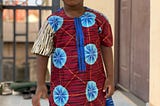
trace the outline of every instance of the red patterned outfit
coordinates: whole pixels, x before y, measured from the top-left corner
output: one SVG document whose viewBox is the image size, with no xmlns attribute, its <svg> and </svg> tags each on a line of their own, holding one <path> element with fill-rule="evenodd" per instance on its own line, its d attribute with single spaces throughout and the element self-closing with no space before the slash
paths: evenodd
<svg viewBox="0 0 160 106">
<path fill-rule="evenodd" d="M 111 47 L 113 43 L 112 38 L 112 34 L 110 25 L 106 18 L 101 14 L 91 9 L 87 8 L 82 16 L 75 18 L 71 18 L 67 16 L 62 8 L 56 12 L 49 16 L 39 33 L 39 37 L 35 43 L 32 52 L 42 55 L 49 56 L 51 55 L 52 68 L 51 75 L 51 93 L 49 101 L 50 101 L 50 106 L 105 106 L 106 99 L 104 98 L 105 94 L 102 90 L 103 90 L 104 83 L 106 78 L 102 60 L 101 51 L 101 45 Z"/>
</svg>

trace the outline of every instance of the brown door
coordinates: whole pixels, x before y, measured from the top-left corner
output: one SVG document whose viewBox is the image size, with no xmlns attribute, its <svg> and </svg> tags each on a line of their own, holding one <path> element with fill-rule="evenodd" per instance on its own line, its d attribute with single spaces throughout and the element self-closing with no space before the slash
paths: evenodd
<svg viewBox="0 0 160 106">
<path fill-rule="evenodd" d="M 119 47 L 120 45 L 119 56 L 119 83 L 124 87 L 127 89 L 131 88 L 130 87 L 130 40 L 131 36 L 130 32 L 131 28 L 131 17 L 130 13 L 131 9 L 131 0 L 122 0 L 120 3 L 121 7 L 120 8 L 120 34 L 119 41 L 120 39 Z"/>
<path fill-rule="evenodd" d="M 149 44 L 150 28 L 149 26 L 150 22 L 149 23 L 150 17 L 150 4 L 149 0 L 122 0 L 118 3 L 120 4 L 119 17 L 119 32 L 118 36 L 119 36 L 118 42 L 119 52 L 118 54 L 119 58 L 119 64 L 118 83 L 122 86 L 127 89 L 136 96 L 147 102 L 149 98 Z"/>
</svg>

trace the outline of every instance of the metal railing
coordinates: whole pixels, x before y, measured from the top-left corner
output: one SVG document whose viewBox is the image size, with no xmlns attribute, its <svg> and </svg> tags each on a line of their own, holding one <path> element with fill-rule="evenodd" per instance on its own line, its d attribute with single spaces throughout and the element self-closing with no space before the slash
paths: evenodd
<svg viewBox="0 0 160 106">
<path fill-rule="evenodd" d="M 2 69 L 3 69 L 2 66 L 3 52 L 3 34 L 2 36 L 3 32 L 2 33 L 3 29 L 2 25 L 3 27 L 2 22 L 2 10 L 3 12 L 2 5 L 3 1 L 1 0 L 0 1 L 0 81 L 2 81 L 2 74 L 3 76 Z"/>
<path fill-rule="evenodd" d="M 30 57 L 28 53 L 29 41 L 28 35 L 29 33 L 29 24 L 28 20 L 29 10 L 38 10 L 39 12 L 39 18 L 38 16 L 39 22 L 39 28 L 41 27 L 42 23 L 42 11 L 45 10 L 49 10 L 53 12 L 59 8 L 60 6 L 60 1 L 58 0 L 52 0 L 51 6 L 43 6 L 46 0 L 42 0 L 40 4 L 39 5 L 39 0 L 35 0 L 35 5 L 30 5 L 28 4 L 28 0 L 18 3 L 20 4 L 14 5 L 5 5 L 3 0 L 0 0 L 0 82 L 3 81 L 2 75 L 4 74 L 2 70 L 3 70 L 3 60 L 13 60 L 13 81 L 15 81 L 16 71 L 16 58 L 17 60 L 16 53 L 16 43 L 17 43 L 16 39 L 18 36 L 22 36 L 25 37 L 25 80 L 28 81 L 29 79 L 29 60 L 31 59 L 35 59 L 35 57 Z M 13 11 L 13 55 L 12 57 L 6 56 L 4 58 L 3 53 L 3 47 L 4 43 L 3 38 L 3 10 L 6 10 L 4 9 L 8 9 Z M 25 20 L 26 18 L 25 26 L 25 33 L 18 33 L 16 30 L 16 22 L 17 24 L 16 15 L 16 10 L 25 10 Z M 12 2 L 18 1 L 16 0 L 12 0 Z"/>
</svg>

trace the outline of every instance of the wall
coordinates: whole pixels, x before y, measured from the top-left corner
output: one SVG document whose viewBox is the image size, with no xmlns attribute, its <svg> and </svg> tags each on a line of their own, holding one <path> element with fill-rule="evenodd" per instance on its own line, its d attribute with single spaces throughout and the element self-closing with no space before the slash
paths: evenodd
<svg viewBox="0 0 160 106">
<path fill-rule="evenodd" d="M 160 5 L 159 7 L 160 1 L 158 0 L 151 0 L 151 23 L 150 40 L 150 102 L 151 106 L 160 106 L 160 45 L 159 47 L 160 43 L 160 15 L 158 11 L 159 9 L 160 11 Z"/>
<path fill-rule="evenodd" d="M 108 18 L 110 23 L 112 27 L 112 31 L 114 35 L 114 10 L 115 12 L 114 7 L 114 0 L 94 0 L 94 3 L 93 0 L 84 0 L 85 4 L 85 6 L 89 7 L 98 11 L 102 13 Z"/>
</svg>

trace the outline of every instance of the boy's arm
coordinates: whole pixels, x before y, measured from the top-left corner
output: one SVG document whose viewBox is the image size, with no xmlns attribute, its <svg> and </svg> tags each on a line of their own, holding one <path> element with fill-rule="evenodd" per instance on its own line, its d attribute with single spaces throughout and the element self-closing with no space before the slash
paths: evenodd
<svg viewBox="0 0 160 106">
<path fill-rule="evenodd" d="M 36 73 L 37 75 L 37 86 L 41 86 L 45 85 L 45 78 L 47 70 L 48 56 L 45 56 L 37 55 L 36 63 L 37 63 Z"/>
<path fill-rule="evenodd" d="M 47 88 L 45 82 L 45 78 L 47 69 L 48 57 L 52 54 L 53 48 L 53 41 L 54 33 L 55 33 L 48 20 L 48 18 L 44 23 L 40 30 L 39 31 L 38 35 L 35 41 L 31 51 L 33 54 L 37 54 L 37 58 L 36 60 L 37 66 L 35 72 L 36 70 L 37 80 L 37 87 L 35 96 L 32 98 L 32 102 L 33 106 L 40 106 L 40 97 L 46 98 L 47 96 L 47 91 L 48 93 Z"/>
<path fill-rule="evenodd" d="M 112 48 L 111 47 L 107 47 L 102 45 L 101 47 L 102 55 L 104 63 L 104 64 L 106 71 L 106 76 L 107 74 L 105 84 L 103 90 L 103 92 L 107 92 L 106 97 L 105 95 L 106 98 L 112 96 L 114 92 L 114 76 L 113 61 L 113 55 Z"/>
<path fill-rule="evenodd" d="M 48 57 L 49 56 L 45 56 L 37 55 L 36 63 L 37 63 L 36 73 L 37 79 L 37 85 L 36 94 L 33 96 L 32 101 L 32 105 L 35 106 L 40 106 L 40 100 L 41 96 L 43 98 L 47 98 L 47 94 L 48 92 L 45 82 L 45 78 L 47 69 Z"/>
</svg>

